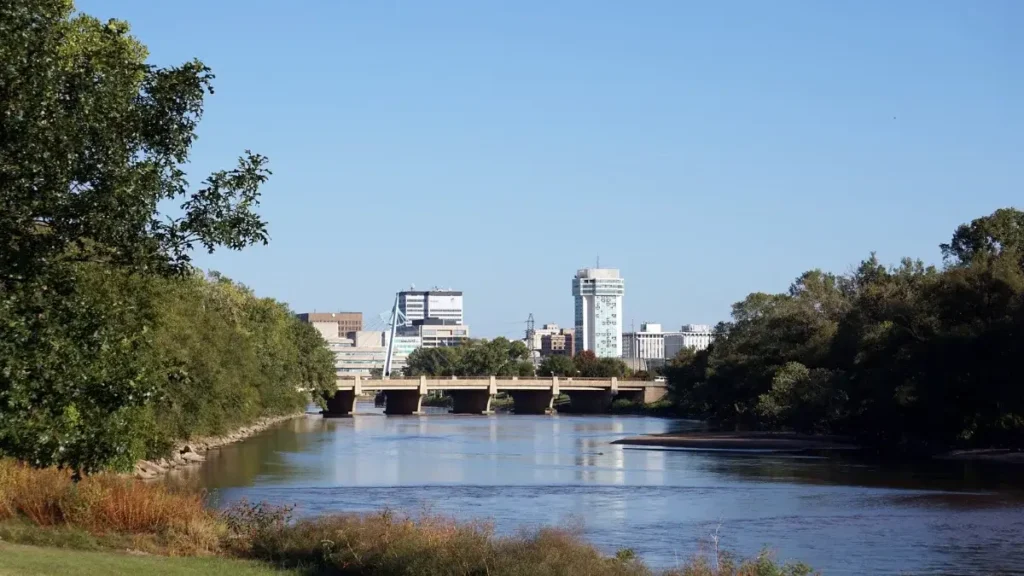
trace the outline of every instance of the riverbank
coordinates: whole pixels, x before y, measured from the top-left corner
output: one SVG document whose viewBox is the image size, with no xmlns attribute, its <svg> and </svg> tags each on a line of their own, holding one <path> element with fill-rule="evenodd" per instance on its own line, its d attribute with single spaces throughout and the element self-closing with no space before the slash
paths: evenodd
<svg viewBox="0 0 1024 576">
<path fill-rule="evenodd" d="M 205 455 L 209 450 L 241 441 L 261 432 L 274 425 L 287 420 L 305 416 L 304 411 L 279 416 L 262 418 L 252 424 L 237 429 L 224 435 L 204 437 L 200 437 L 180 442 L 173 447 L 169 456 L 156 460 L 141 460 L 135 463 L 132 475 L 137 479 L 148 480 L 157 478 L 174 469 L 201 464 L 205 459 Z"/>
<path fill-rule="evenodd" d="M 811 574 L 810 568 L 799 564 L 780 566 L 767 553 L 742 562 L 733 562 L 724 555 L 696 558 L 669 571 L 653 571 L 628 548 L 608 557 L 583 540 L 577 531 L 545 528 L 517 532 L 515 536 L 498 536 L 487 522 L 459 522 L 439 516 L 405 516 L 389 511 L 370 514 L 340 514 L 292 520 L 290 508 L 241 502 L 223 513 L 206 508 L 201 494 L 115 475 L 92 475 L 75 484 L 69 472 L 53 469 L 38 470 L 7 460 L 0 462 L 0 545 L 25 544 L 46 546 L 34 549 L 12 547 L 15 562 L 45 564 L 49 556 L 68 566 L 106 566 L 106 570 L 93 573 L 130 573 L 142 570 L 138 558 L 157 556 L 192 557 L 257 562 L 268 570 L 301 570 L 314 573 L 343 573 L 355 576 L 389 576 L 394 574 L 519 576 L 523 574 L 609 576 L 734 576 L 753 574 L 796 576 Z M 218 567 L 235 574 L 231 564 L 196 561 L 204 571 L 175 572 L 169 567 L 160 573 L 208 573 Z M 58 572 L 90 573 L 72 568 Z M 52 548 L 75 550 L 57 553 Z"/>
<path fill-rule="evenodd" d="M 1024 451 L 1007 449 L 976 449 L 974 450 L 957 450 L 937 456 L 936 458 L 942 460 L 977 461 L 983 461 L 1016 464 L 1024 465 Z"/>
<path fill-rule="evenodd" d="M 764 450 L 787 451 L 856 450 L 860 448 L 848 438 L 829 436 L 817 436 L 786 433 L 754 432 L 718 432 L 694 431 L 679 433 L 658 434 L 625 438 L 611 442 L 618 445 L 652 446 L 706 450 Z"/>
<path fill-rule="evenodd" d="M 716 451 L 726 450 L 737 451 L 820 452 L 837 451 L 853 451 L 863 449 L 852 438 L 837 436 L 821 436 L 779 432 L 726 432 L 692 431 L 679 433 L 657 434 L 624 438 L 612 442 L 612 444 L 631 446 L 649 446 Z M 957 450 L 937 455 L 932 458 L 940 460 L 995 462 L 1024 465 L 1024 451 L 1005 449 L 973 449 L 969 450 Z"/>
</svg>

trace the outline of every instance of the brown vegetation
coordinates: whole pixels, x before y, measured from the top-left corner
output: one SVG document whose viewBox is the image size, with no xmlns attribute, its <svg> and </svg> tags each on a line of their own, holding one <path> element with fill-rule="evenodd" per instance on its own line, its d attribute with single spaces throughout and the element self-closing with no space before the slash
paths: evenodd
<svg viewBox="0 0 1024 576">
<path fill-rule="evenodd" d="M 0 459 L 0 536 L 7 540 L 74 547 L 127 547 L 169 555 L 196 555 L 213 554 L 259 560 L 275 565 L 331 574 L 365 575 L 624 576 L 655 575 L 629 549 L 607 558 L 570 530 L 546 529 L 498 537 L 488 523 L 465 523 L 434 516 L 412 518 L 387 511 L 371 515 L 345 514 L 292 521 L 291 509 L 243 502 L 221 514 L 205 508 L 201 494 L 112 475 L 91 475 L 76 483 L 69 472 L 52 469 L 37 469 Z M 663 573 L 667 576 L 793 576 L 811 573 L 804 565 L 778 566 L 767 554 L 740 563 L 716 553 Z"/>
<path fill-rule="evenodd" d="M 142 548 L 173 554 L 193 554 L 214 553 L 219 547 L 218 517 L 205 507 L 202 494 L 194 491 L 177 491 L 160 484 L 144 483 L 118 475 L 104 474 L 88 476 L 76 483 L 69 470 L 36 469 L 8 460 L 0 460 L 0 521 L 17 520 L 41 527 L 76 529 L 94 535 L 145 535 L 148 541 Z"/>
</svg>

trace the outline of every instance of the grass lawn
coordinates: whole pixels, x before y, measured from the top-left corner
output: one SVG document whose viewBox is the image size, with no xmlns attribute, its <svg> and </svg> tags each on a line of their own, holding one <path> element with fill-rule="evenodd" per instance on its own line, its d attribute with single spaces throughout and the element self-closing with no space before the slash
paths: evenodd
<svg viewBox="0 0 1024 576">
<path fill-rule="evenodd" d="M 135 576 L 142 574 L 149 576 L 203 575 L 220 576 L 293 576 L 299 573 L 277 570 L 256 563 L 219 558 L 171 558 L 159 556 L 147 556 L 100 552 L 87 552 L 64 549 L 41 548 L 0 543 L 0 576 L 29 575 L 78 575 L 85 576 L 128 575 Z"/>
</svg>

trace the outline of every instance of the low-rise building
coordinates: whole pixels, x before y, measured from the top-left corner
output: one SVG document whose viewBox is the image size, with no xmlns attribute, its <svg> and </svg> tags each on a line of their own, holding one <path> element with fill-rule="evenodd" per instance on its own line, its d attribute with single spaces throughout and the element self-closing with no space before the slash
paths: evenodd
<svg viewBox="0 0 1024 576">
<path fill-rule="evenodd" d="M 534 329 L 527 332 L 524 342 L 529 350 L 533 353 L 540 353 L 542 346 L 542 337 L 559 334 L 562 330 L 557 324 L 545 324 L 540 328 Z"/>
<path fill-rule="evenodd" d="M 575 337 L 573 329 L 560 329 L 555 325 L 545 325 L 544 327 L 553 326 L 558 332 L 548 333 L 541 336 L 540 356 L 544 357 L 558 355 L 562 355 L 571 357 L 575 355 Z"/>
<path fill-rule="evenodd" d="M 350 332 L 363 330 L 363 316 L 361 312 L 315 313 L 303 313 L 296 315 L 300 320 L 310 324 L 319 331 L 325 339 L 334 339 L 343 338 Z"/>
<path fill-rule="evenodd" d="M 667 335 L 662 330 L 661 324 L 649 323 L 641 323 L 641 331 L 624 333 L 622 337 L 624 359 L 664 359 L 666 355 L 665 343 Z"/>
<path fill-rule="evenodd" d="M 327 338 L 327 344 L 335 358 L 335 369 L 338 377 L 371 377 L 375 370 L 383 370 L 387 353 L 387 343 L 388 333 L 381 331 L 353 331 L 346 334 L 344 338 Z M 392 359 L 392 370 L 396 372 L 404 369 L 409 354 L 421 345 L 418 337 L 396 336 Z"/>
<path fill-rule="evenodd" d="M 714 339 L 714 333 L 713 329 L 710 325 L 692 324 L 688 324 L 682 326 L 678 333 L 673 333 L 665 335 L 665 358 L 674 358 L 682 349 L 686 348 L 696 350 L 703 350 L 709 347 Z"/>
</svg>

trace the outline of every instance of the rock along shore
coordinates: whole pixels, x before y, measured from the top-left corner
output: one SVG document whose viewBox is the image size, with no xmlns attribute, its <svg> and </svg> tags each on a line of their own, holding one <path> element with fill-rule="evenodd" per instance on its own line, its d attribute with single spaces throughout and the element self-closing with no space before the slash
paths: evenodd
<svg viewBox="0 0 1024 576">
<path fill-rule="evenodd" d="M 147 480 L 157 478 L 174 469 L 200 464 L 205 461 L 205 454 L 209 450 L 246 439 L 280 422 L 306 415 L 302 411 L 297 413 L 273 417 L 263 418 L 250 425 L 240 428 L 221 436 L 201 437 L 181 442 L 174 446 L 169 457 L 153 460 L 141 460 L 136 463 L 132 473 L 135 478 Z"/>
</svg>

